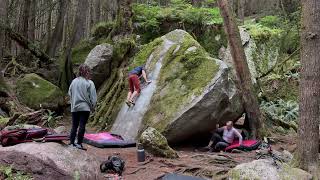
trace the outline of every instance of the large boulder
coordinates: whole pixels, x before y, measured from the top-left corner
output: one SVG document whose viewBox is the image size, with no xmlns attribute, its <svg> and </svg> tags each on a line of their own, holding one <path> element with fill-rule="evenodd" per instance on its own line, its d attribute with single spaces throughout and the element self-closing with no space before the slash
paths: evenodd
<svg viewBox="0 0 320 180">
<path fill-rule="evenodd" d="M 232 169 L 228 172 L 229 178 L 229 179 L 233 180 L 244 179 L 250 179 L 271 180 L 278 180 L 282 179 L 299 180 L 310 180 L 312 179 L 312 175 L 300 169 L 290 167 L 289 165 L 284 164 L 280 167 L 275 166 L 274 163 L 273 159 L 258 159 L 260 160 L 255 160 L 251 162 L 238 165 L 234 168 Z"/>
<path fill-rule="evenodd" d="M 17 96 L 20 102 L 24 103 L 26 105 L 31 108 L 36 109 L 46 108 L 47 109 L 55 110 L 59 108 L 59 106 L 63 105 L 64 101 L 63 96 L 63 92 L 56 86 L 50 82 L 42 78 L 36 74 L 31 73 L 33 74 L 28 74 L 26 75 L 22 78 L 18 80 L 17 85 Z"/>
<path fill-rule="evenodd" d="M 245 52 L 246 58 L 249 68 L 251 74 L 251 78 L 253 83 L 256 83 L 256 79 L 258 76 L 257 69 L 256 71 L 256 66 L 254 60 L 255 51 L 257 50 L 256 44 L 252 38 L 251 39 L 250 35 L 245 28 L 241 27 L 239 27 L 240 36 L 241 38 L 243 47 Z M 231 67 L 232 71 L 235 77 L 236 73 L 235 68 L 233 68 L 233 61 L 232 56 L 230 50 L 230 46 L 228 46 L 227 49 L 223 50 L 224 51 L 220 54 L 220 58 L 230 67 Z"/>
<path fill-rule="evenodd" d="M 145 149 L 153 155 L 168 158 L 178 158 L 178 154 L 169 146 L 167 141 L 165 137 L 159 132 L 155 129 L 151 127 L 147 128 L 142 134 L 140 138 L 140 141 Z"/>
<path fill-rule="evenodd" d="M 109 44 L 105 43 L 103 44 L 97 45 L 88 55 L 85 61 L 85 64 L 89 66 L 92 72 L 92 79 L 94 82 L 97 88 L 101 86 L 101 85 L 107 78 L 110 74 L 112 69 L 111 70 L 111 65 L 113 53 L 113 46 Z"/>
<path fill-rule="evenodd" d="M 230 70 L 225 63 L 220 60 L 212 58 L 190 34 L 182 30 L 175 30 L 152 42 L 140 51 L 137 56 L 146 55 L 148 60 L 146 64 L 148 72 L 154 73 L 161 62 L 161 66 L 160 74 L 156 81 L 156 88 L 146 113 L 143 118 L 144 127 L 150 126 L 155 128 L 165 136 L 170 143 L 176 143 L 190 138 L 196 135 L 200 135 L 207 134 L 219 124 L 223 124 L 227 121 L 237 119 L 243 112 L 241 96 L 230 75 Z M 138 58 L 137 62 L 142 60 Z"/>
<path fill-rule="evenodd" d="M 66 172 L 67 175 L 74 177 L 80 175 L 81 179 L 101 179 L 99 167 L 101 162 L 95 157 L 89 155 L 84 151 L 64 145 L 56 143 L 26 143 L 4 148 L 4 147 L 0 148 L 0 155 L 4 152 L 17 152 L 18 153 L 31 155 L 43 161 L 47 164 L 55 164 L 57 167 L 59 169 Z"/>
</svg>

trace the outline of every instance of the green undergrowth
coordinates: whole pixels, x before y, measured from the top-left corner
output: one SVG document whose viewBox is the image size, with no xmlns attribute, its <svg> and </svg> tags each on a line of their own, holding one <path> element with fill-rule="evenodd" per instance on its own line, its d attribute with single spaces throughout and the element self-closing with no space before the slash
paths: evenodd
<svg viewBox="0 0 320 180">
<path fill-rule="evenodd" d="M 11 167 L 13 166 L 2 166 L 1 164 L 0 169 L 0 177 L 2 177 L 7 180 L 32 180 L 33 178 L 25 173 L 18 171 L 15 170 Z"/>
<path fill-rule="evenodd" d="M 182 29 L 188 32 L 205 48 L 207 52 L 217 57 L 219 49 L 223 46 L 227 46 L 227 41 L 222 25 L 222 19 L 219 12 L 219 8 L 200 8 L 194 7 L 187 3 L 176 3 L 178 4 L 173 4 L 169 7 L 154 6 L 143 4 L 136 4 L 132 7 L 135 13 L 133 19 L 135 23 L 135 32 L 141 36 L 141 43 L 147 43 L 151 41 L 156 37 L 158 37 L 168 33 L 176 29 Z"/>
</svg>

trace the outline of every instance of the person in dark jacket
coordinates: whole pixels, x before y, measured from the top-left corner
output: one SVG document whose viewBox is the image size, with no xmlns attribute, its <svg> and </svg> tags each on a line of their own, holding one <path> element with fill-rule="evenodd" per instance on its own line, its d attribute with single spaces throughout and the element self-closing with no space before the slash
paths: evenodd
<svg viewBox="0 0 320 180">
<path fill-rule="evenodd" d="M 142 76 L 144 79 L 146 83 L 151 83 L 151 81 L 147 79 L 147 75 L 144 66 L 139 66 L 133 69 L 133 70 L 129 72 L 128 80 L 129 84 L 129 90 L 126 102 L 126 103 L 130 108 L 130 106 L 135 104 L 134 101 L 133 101 L 135 97 L 139 95 L 141 91 L 140 82 L 139 78 Z"/>
<path fill-rule="evenodd" d="M 79 70 L 78 77 L 73 80 L 69 88 L 68 93 L 70 97 L 72 117 L 72 127 L 70 135 L 70 145 L 71 145 L 77 148 L 85 150 L 82 145 L 83 140 L 85 132 L 85 127 L 89 117 L 90 111 L 94 111 L 96 105 L 97 99 L 96 91 L 94 83 L 90 79 L 90 70 L 87 65 L 81 64 Z M 77 143 L 75 143 L 76 136 L 78 130 L 77 141 Z M 78 129 L 79 127 L 79 132 Z"/>
</svg>

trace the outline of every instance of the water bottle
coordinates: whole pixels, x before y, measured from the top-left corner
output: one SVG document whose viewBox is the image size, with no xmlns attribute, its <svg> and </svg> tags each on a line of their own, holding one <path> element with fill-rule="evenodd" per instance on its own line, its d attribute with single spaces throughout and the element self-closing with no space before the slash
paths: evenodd
<svg viewBox="0 0 320 180">
<path fill-rule="evenodd" d="M 144 151 L 143 147 L 141 143 L 139 143 L 137 149 L 137 158 L 138 162 L 144 162 L 145 160 L 145 149 Z"/>
</svg>

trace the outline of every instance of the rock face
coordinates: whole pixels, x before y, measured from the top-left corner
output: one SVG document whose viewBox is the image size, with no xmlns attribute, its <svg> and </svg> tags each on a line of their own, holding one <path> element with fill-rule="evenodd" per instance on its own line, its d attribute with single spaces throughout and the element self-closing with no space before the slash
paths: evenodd
<svg viewBox="0 0 320 180">
<path fill-rule="evenodd" d="M 26 105 L 31 108 L 36 109 L 44 108 L 53 110 L 58 109 L 58 107 L 64 103 L 63 94 L 61 90 L 56 86 L 48 81 L 47 81 L 36 74 L 27 74 L 22 78 L 18 80 L 17 85 L 17 96 L 20 101 Z"/>
<path fill-rule="evenodd" d="M 87 57 L 85 61 L 85 63 L 89 66 L 92 71 L 92 80 L 94 81 L 95 85 L 98 89 L 111 72 L 111 64 L 113 52 L 113 46 L 105 43 L 106 44 L 101 44 L 97 46 L 93 49 L 91 51 Z"/>
<path fill-rule="evenodd" d="M 312 175 L 300 169 L 290 167 L 287 165 L 283 165 L 282 167 L 278 168 L 274 165 L 274 163 L 272 159 L 258 159 L 260 160 L 255 160 L 251 162 L 238 165 L 234 168 L 229 171 L 228 176 L 229 174 L 229 179 L 233 180 L 244 179 L 250 179 L 271 180 L 278 180 L 282 179 L 299 180 L 310 180 L 312 179 Z"/>
<path fill-rule="evenodd" d="M 56 164 L 57 168 L 68 173 L 66 174 L 73 177 L 79 174 L 82 179 L 101 179 L 100 174 L 99 165 L 100 167 L 100 162 L 94 157 L 90 156 L 84 151 L 80 150 L 56 143 L 23 143 L 25 144 L 20 144 L 10 147 L 0 148 L 1 155 L 3 151 L 4 152 L 16 152 L 28 154 L 36 157 L 42 160 L 48 164 Z"/>
<path fill-rule="evenodd" d="M 247 60 L 247 61 L 251 75 L 252 81 L 254 83 L 256 83 L 256 79 L 258 76 L 257 69 L 256 71 L 255 63 L 253 59 L 254 51 L 256 50 L 256 46 L 255 42 L 251 39 L 250 35 L 244 28 L 240 27 L 239 28 L 240 34 L 242 42 L 242 44 L 244 48 Z M 233 67 L 233 61 L 230 50 L 230 49 L 229 45 L 228 47 L 221 55 L 223 60 L 229 67 Z M 236 73 L 236 72 L 234 68 L 232 68 L 234 76 Z"/>
<path fill-rule="evenodd" d="M 0 156 L 0 166 L 3 166 L 12 167 L 12 169 L 23 172 L 24 173 L 28 173 L 28 177 L 30 177 L 30 175 L 33 179 L 40 180 L 68 180 L 75 179 L 70 175 L 68 175 L 65 171 L 58 168 L 55 163 L 51 162 L 45 161 L 34 156 L 26 153 L 14 151 L 1 151 Z"/>
<path fill-rule="evenodd" d="M 178 158 L 178 156 L 176 152 L 171 148 L 170 148 L 166 139 L 163 135 L 155 129 L 150 127 L 149 128 L 145 130 L 142 134 L 140 138 L 140 141 L 145 149 L 153 155 L 168 158 Z"/>
<path fill-rule="evenodd" d="M 150 126 L 155 128 L 165 136 L 170 143 L 176 143 L 187 139 L 195 135 L 203 134 L 207 133 L 216 127 L 216 124 L 223 124 L 229 120 L 234 120 L 241 116 L 243 109 L 240 94 L 234 83 L 230 77 L 230 70 L 224 62 L 213 58 L 193 39 L 191 35 L 182 30 L 175 30 L 147 45 L 137 56 L 146 55 L 149 57 L 146 65 L 148 72 L 152 72 L 157 66 L 158 60 L 162 58 L 160 74 L 156 83 L 156 88 L 147 111 L 143 118 L 143 124 L 145 127 Z M 162 50 L 168 48 L 167 52 Z"/>
</svg>

